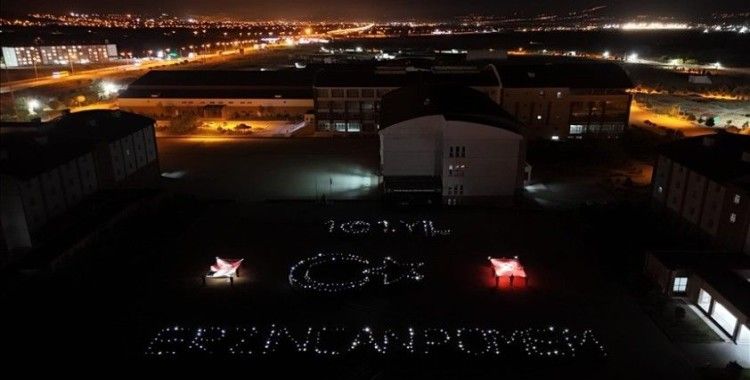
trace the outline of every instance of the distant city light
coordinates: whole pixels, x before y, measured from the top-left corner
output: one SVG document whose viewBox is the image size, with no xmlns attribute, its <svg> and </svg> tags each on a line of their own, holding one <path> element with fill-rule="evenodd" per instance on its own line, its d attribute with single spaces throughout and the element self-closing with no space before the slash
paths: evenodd
<svg viewBox="0 0 750 380">
<path fill-rule="evenodd" d="M 712 65 L 717 69 L 722 69 L 722 66 L 720 62 L 716 62 Z"/>
<path fill-rule="evenodd" d="M 652 22 L 646 23 L 647 22 L 634 23 L 636 22 L 624 23 L 626 24 L 621 25 L 620 29 L 625 30 L 679 30 L 690 29 L 690 25 L 683 23 L 672 23 Z"/>
<path fill-rule="evenodd" d="M 610 56 L 610 52 L 608 51 L 604 51 L 602 55 L 605 58 L 609 58 Z"/>
<path fill-rule="evenodd" d="M 636 53 L 630 53 L 626 58 L 626 62 L 635 63 L 639 62 L 639 55 Z"/>
</svg>

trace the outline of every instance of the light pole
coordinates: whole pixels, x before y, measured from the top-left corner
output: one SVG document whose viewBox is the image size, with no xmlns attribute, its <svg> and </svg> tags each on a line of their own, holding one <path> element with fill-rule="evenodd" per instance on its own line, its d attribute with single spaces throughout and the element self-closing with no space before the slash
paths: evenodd
<svg viewBox="0 0 750 380">
<path fill-rule="evenodd" d="M 35 78 L 36 79 L 38 79 L 37 60 L 36 57 L 35 59 L 34 57 L 32 60 L 34 70 Z"/>
</svg>

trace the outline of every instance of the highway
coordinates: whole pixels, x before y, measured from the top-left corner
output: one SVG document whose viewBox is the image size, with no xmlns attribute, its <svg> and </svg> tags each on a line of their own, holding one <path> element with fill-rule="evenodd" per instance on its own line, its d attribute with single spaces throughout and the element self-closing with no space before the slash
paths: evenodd
<svg viewBox="0 0 750 380">
<path fill-rule="evenodd" d="M 63 77 L 57 77 L 48 76 L 35 79 L 28 79 L 3 83 L 0 87 L 0 94 L 23 90 L 36 87 L 51 85 L 60 85 L 64 86 L 69 83 L 72 84 L 82 80 L 91 80 L 103 77 L 122 76 L 140 76 L 143 72 L 151 69 L 169 67 L 167 66 L 186 63 L 205 63 L 209 62 L 214 63 L 220 61 L 230 59 L 241 51 L 237 49 L 208 54 L 196 55 L 195 57 L 166 60 L 160 59 L 145 59 L 135 63 L 95 69 L 77 72 Z"/>
</svg>

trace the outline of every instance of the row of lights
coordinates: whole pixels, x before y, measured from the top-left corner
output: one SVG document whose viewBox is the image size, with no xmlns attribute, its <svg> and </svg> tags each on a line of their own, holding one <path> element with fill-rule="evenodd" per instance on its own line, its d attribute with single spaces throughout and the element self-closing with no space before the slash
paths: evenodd
<svg viewBox="0 0 750 380">
<path fill-rule="evenodd" d="M 289 274 L 289 282 L 293 287 L 320 293 L 330 294 L 360 289 L 371 283 L 374 277 L 381 277 L 380 284 L 385 286 L 394 284 L 404 280 L 421 281 L 424 276 L 419 272 L 424 263 L 401 263 L 388 256 L 378 265 L 372 265 L 368 259 L 352 254 L 321 254 L 306 258 L 291 267 Z M 351 264 L 359 268 L 359 273 L 353 273 L 349 281 L 333 281 L 323 278 L 319 278 L 319 274 L 315 273 L 317 268 L 328 265 L 342 265 L 351 266 Z"/>
<path fill-rule="evenodd" d="M 326 221 L 325 224 L 329 233 L 342 233 L 348 235 L 389 234 L 405 233 L 412 234 L 419 232 L 423 233 L 427 237 L 448 236 L 453 232 L 449 229 L 441 229 L 437 228 L 432 220 L 406 221 L 403 220 L 393 223 L 388 220 L 384 219 L 373 222 L 361 220 L 336 221 L 331 219 Z"/>
<path fill-rule="evenodd" d="M 439 352 L 455 352 L 469 356 L 523 356 L 536 359 L 602 358 L 607 356 L 606 350 L 589 329 L 575 332 L 567 328 L 553 327 L 516 329 L 505 333 L 497 329 L 475 328 L 425 328 L 385 329 L 379 334 L 369 326 L 355 329 L 348 329 L 343 327 L 311 326 L 302 329 L 303 333 L 295 337 L 287 327 L 273 324 L 261 334 L 261 329 L 254 327 L 241 327 L 227 328 L 215 326 L 194 328 L 175 326 L 162 329 L 148 343 L 145 352 L 146 356 L 211 355 L 228 355 L 239 356 L 267 355 L 281 351 L 285 353 L 312 353 L 322 356 L 337 356 L 362 351 L 386 355 L 395 353 L 429 355 Z"/>
</svg>

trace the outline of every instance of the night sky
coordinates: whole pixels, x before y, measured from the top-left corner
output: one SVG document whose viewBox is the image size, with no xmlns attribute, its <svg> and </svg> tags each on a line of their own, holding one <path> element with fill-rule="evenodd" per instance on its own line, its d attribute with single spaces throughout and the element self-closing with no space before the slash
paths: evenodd
<svg viewBox="0 0 750 380">
<path fill-rule="evenodd" d="M 640 0 L 530 0 L 526 1 L 508 0 L 280 0 L 209 0 L 60 0 L 56 1 L 42 0 L 3 0 L 2 5 L 2 14 L 22 14 L 30 12 L 85 12 L 114 13 L 133 12 L 150 14 L 167 13 L 179 16 L 204 15 L 209 16 L 229 16 L 248 19 L 339 19 L 362 20 L 405 19 L 436 19 L 473 13 L 499 15 L 508 15 L 518 11 L 523 15 L 533 15 L 541 13 L 561 13 L 606 4 L 605 14 L 632 17 L 644 13 L 692 18 L 708 13 L 720 11 L 750 11 L 748 0 L 652 0 L 648 1 Z"/>
</svg>

